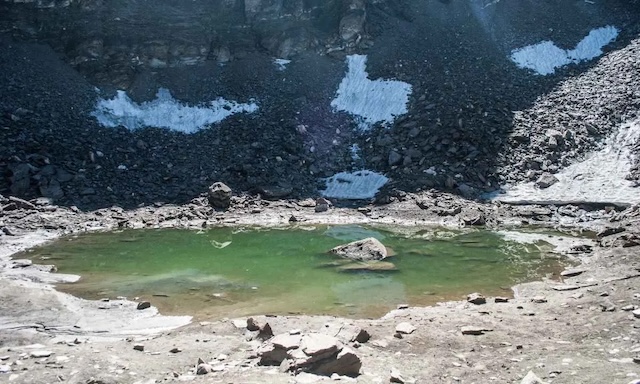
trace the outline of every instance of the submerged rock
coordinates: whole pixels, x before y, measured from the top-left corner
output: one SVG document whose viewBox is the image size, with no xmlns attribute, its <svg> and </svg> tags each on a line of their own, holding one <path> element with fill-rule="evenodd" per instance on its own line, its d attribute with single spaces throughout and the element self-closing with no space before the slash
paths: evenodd
<svg viewBox="0 0 640 384">
<path fill-rule="evenodd" d="M 362 262 L 357 262 L 349 263 L 338 266 L 338 271 L 345 272 L 354 272 L 369 271 L 373 272 L 392 271 L 397 271 L 397 268 L 394 263 L 382 261 L 364 261 Z"/>
<path fill-rule="evenodd" d="M 343 245 L 334 248 L 330 251 L 331 253 L 347 259 L 358 261 L 372 261 L 386 259 L 389 255 L 387 249 L 380 241 L 372 237 L 356 241 Z"/>
</svg>

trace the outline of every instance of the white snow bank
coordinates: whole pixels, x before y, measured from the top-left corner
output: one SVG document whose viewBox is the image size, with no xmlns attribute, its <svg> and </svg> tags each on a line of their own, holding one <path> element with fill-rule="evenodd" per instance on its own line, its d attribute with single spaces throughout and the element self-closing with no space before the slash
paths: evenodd
<svg viewBox="0 0 640 384">
<path fill-rule="evenodd" d="M 630 148 L 640 142 L 640 119 L 631 123 L 623 125 L 618 131 L 606 140 L 604 147 L 588 156 L 584 161 L 572 165 L 560 171 L 556 176 L 560 181 L 545 189 L 539 189 L 532 183 L 521 184 L 507 190 L 506 194 L 495 197 L 499 201 L 519 203 L 576 203 L 587 202 L 591 203 L 632 204 L 640 203 L 640 188 L 634 187 L 634 183 L 625 179 L 633 164 L 634 156 Z"/>
<path fill-rule="evenodd" d="M 389 179 L 383 175 L 367 170 L 352 172 L 342 172 L 328 178 L 324 179 L 327 188 L 322 193 L 323 197 L 342 199 L 350 199 L 354 200 L 361 199 L 369 199 L 374 197 L 382 186 L 386 184 Z"/>
<path fill-rule="evenodd" d="M 411 85 L 403 82 L 392 80 L 370 80 L 366 71 L 367 55 L 351 55 L 347 57 L 348 69 L 347 74 L 339 86 L 335 99 L 331 102 L 331 106 L 338 111 L 344 111 L 358 117 L 360 128 L 365 130 L 370 128 L 373 124 L 381 122 L 385 124 L 392 123 L 397 116 L 407 113 L 407 106 L 412 89 Z"/>
<path fill-rule="evenodd" d="M 511 55 L 511 59 L 518 67 L 523 68 L 530 69 L 540 75 L 548 75 L 554 73 L 556 69 L 572 63 L 578 63 L 596 58 L 603 54 L 602 48 L 614 41 L 617 37 L 619 33 L 618 29 L 612 26 L 607 26 L 593 30 L 571 50 L 564 50 L 558 47 L 552 41 L 544 41 L 537 44 L 518 49 L 512 51 Z"/>
<path fill-rule="evenodd" d="M 233 114 L 243 112 L 252 113 L 258 110 L 256 103 L 243 104 L 219 98 L 201 106 L 190 106 L 175 100 L 167 89 L 159 88 L 155 100 L 138 104 L 132 101 L 124 91 L 118 91 L 116 96 L 112 99 L 100 99 L 92 115 L 96 118 L 101 125 L 108 127 L 116 127 L 121 125 L 129 129 L 134 130 L 143 127 L 152 127 L 165 128 L 186 133 L 193 133 L 211 124 L 220 122 Z"/>
</svg>

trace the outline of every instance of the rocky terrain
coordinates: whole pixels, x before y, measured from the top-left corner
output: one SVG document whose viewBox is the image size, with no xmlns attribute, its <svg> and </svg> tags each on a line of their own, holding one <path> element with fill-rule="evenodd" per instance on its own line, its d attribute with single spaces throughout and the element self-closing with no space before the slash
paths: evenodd
<svg viewBox="0 0 640 384">
<path fill-rule="evenodd" d="M 542 5 L 532 8 L 510 1 L 457 3 L 434 1 L 263 2 L 259 1 L 194 2 L 179 5 L 167 0 L 150 6 L 147 1 L 0 1 L 1 76 L 0 129 L 0 192 L 27 198 L 42 196 L 86 210 L 117 205 L 127 208 L 152 203 L 184 203 L 204 192 L 216 180 L 237 189 L 273 199 L 315 197 L 323 177 L 364 167 L 390 177 L 386 192 L 437 188 L 473 197 L 511 183 L 539 178 L 545 172 L 552 174 L 581 157 L 624 123 L 635 118 L 638 106 L 637 59 L 638 5 L 637 1 Z M 165 129 L 148 128 L 135 130 L 101 127 L 91 114 L 99 97 L 111 97 L 116 89 L 124 90 L 137 101 L 151 100 L 159 88 L 167 88 L 178 100 L 195 105 L 223 96 L 232 100 L 256 100 L 260 109 L 256 113 L 235 115 L 195 134 L 183 134 Z M 407 111 L 388 127 L 377 125 L 367 132 L 358 130 L 349 115 L 332 110 L 330 103 L 345 72 L 345 56 L 352 53 L 367 54 L 369 78 L 397 79 L 413 86 Z M 604 58 L 558 69 L 552 76 L 538 76 L 509 61 L 510 50 L 549 39 L 564 47 L 574 47 L 592 28 L 613 25 L 621 31 L 615 41 L 604 48 Z M 274 58 L 292 60 L 283 72 L 273 63 Z M 354 159 L 353 144 L 362 150 Z M 637 169 L 627 177 L 637 180 Z"/>
</svg>

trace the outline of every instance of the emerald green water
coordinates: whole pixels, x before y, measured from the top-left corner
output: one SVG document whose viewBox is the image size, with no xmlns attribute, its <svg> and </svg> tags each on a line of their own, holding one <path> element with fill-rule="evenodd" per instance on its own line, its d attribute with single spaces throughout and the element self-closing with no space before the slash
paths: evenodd
<svg viewBox="0 0 640 384">
<path fill-rule="evenodd" d="M 480 230 L 461 232 L 438 229 L 427 229 L 406 234 L 356 226 L 319 226 L 282 229 L 222 228 L 197 232 L 186 230 L 133 230 L 118 232 L 86 234 L 63 239 L 52 244 L 32 250 L 27 256 L 38 263 L 55 264 L 59 272 L 82 275 L 78 283 L 58 285 L 58 289 L 89 299 L 125 297 L 148 300 L 166 314 L 190 314 L 200 318 L 241 316 L 262 313 L 285 314 L 289 313 L 328 314 L 357 317 L 379 316 L 401 303 L 425 305 L 445 300 L 458 299 L 476 290 L 487 295 L 510 295 L 509 287 L 516 283 L 534 279 L 562 268 L 556 256 L 549 256 L 544 243 L 522 244 L 504 240 L 499 234 Z M 378 238 L 396 254 L 391 260 L 398 270 L 379 272 L 342 272 L 335 265 L 338 260 L 326 252 L 335 246 L 370 236 Z"/>
</svg>

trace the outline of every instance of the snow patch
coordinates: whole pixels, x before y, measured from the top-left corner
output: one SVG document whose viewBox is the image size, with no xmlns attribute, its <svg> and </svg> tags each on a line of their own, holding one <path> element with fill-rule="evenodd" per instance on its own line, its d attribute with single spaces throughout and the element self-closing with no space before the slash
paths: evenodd
<svg viewBox="0 0 640 384">
<path fill-rule="evenodd" d="M 168 89 L 160 88 L 156 95 L 156 100 L 140 103 L 133 102 L 124 91 L 118 91 L 116 96 L 112 99 L 100 99 L 91 115 L 95 117 L 101 125 L 108 127 L 123 126 L 131 130 L 147 127 L 167 128 L 173 130 L 186 133 L 193 133 L 211 124 L 217 123 L 236 113 L 252 113 L 258 110 L 257 104 L 253 103 L 244 104 L 219 98 L 201 106 L 190 106 L 174 99 Z"/>
<path fill-rule="evenodd" d="M 376 123 L 391 124 L 397 116 L 407 113 L 407 106 L 412 89 L 411 85 L 400 81 L 379 79 L 375 80 L 369 80 L 366 69 L 367 55 L 351 55 L 347 57 L 348 70 L 337 91 L 335 99 L 331 102 L 331 106 L 338 111 L 343 111 L 356 116 L 358 120 L 358 124 L 361 129 L 366 130 Z"/>
<path fill-rule="evenodd" d="M 374 197 L 380 189 L 387 183 L 389 179 L 383 175 L 366 170 L 351 172 L 342 172 L 328 178 L 324 179 L 327 188 L 322 192 L 323 197 L 331 198 L 356 200 L 361 199 L 369 199 Z"/>
<path fill-rule="evenodd" d="M 274 63 L 279 71 L 283 71 L 286 69 L 287 65 L 291 63 L 291 60 L 281 59 L 274 59 Z"/>
<path fill-rule="evenodd" d="M 539 189 L 532 183 L 525 183 L 506 190 L 506 194 L 497 196 L 496 200 L 515 203 L 525 202 L 536 203 L 606 203 L 623 205 L 640 203 L 640 188 L 634 187 L 634 182 L 624 179 L 629 173 L 634 162 L 632 147 L 640 142 L 640 119 L 630 123 L 626 124 L 606 140 L 602 149 L 591 154 L 583 161 L 572 165 L 560 171 L 556 176 L 559 181 L 545 189 Z"/>
<path fill-rule="evenodd" d="M 553 74 L 556 69 L 573 63 L 577 63 L 594 59 L 603 54 L 602 48 L 614 41 L 619 34 L 619 30 L 613 26 L 607 26 L 598 29 L 594 29 L 571 50 L 565 50 L 560 48 L 550 41 L 544 41 L 537 44 L 518 49 L 512 51 L 511 55 L 511 59 L 518 67 L 529 69 L 540 75 L 546 75 Z"/>
</svg>

